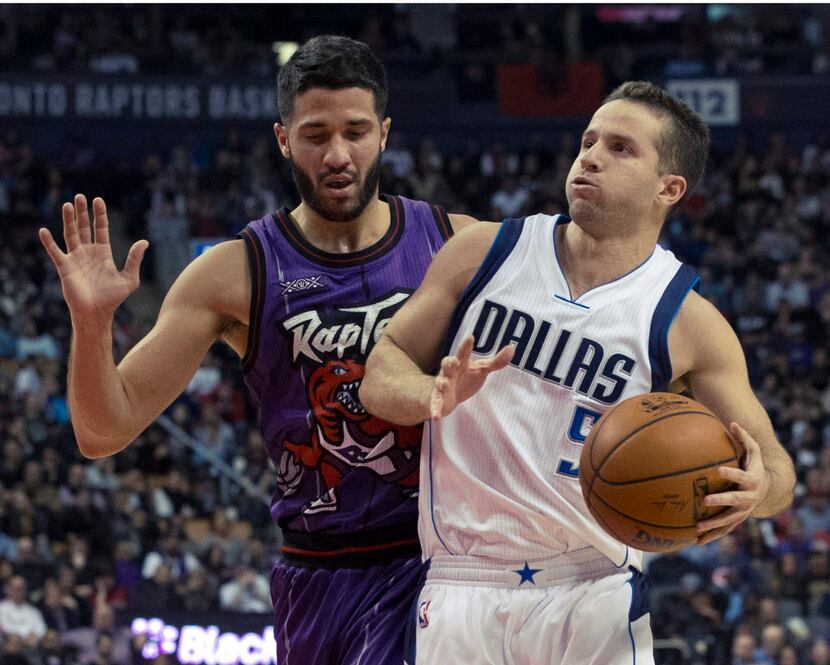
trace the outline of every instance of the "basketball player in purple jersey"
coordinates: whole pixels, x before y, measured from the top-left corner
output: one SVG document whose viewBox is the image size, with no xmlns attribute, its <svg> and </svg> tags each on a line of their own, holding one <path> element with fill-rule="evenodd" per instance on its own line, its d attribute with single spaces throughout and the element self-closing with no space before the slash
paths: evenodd
<svg viewBox="0 0 830 665">
<path fill-rule="evenodd" d="M 222 243 L 194 261 L 175 282 L 164 301 L 156 325 L 117 366 L 113 363 L 111 327 L 114 310 L 139 284 L 139 267 L 148 243 L 143 239 L 131 246 L 123 272 L 113 265 L 104 200 L 94 198 L 92 231 L 84 196 L 63 206 L 65 254 L 45 228 L 40 237 L 58 270 L 73 323 L 68 392 L 74 430 L 82 453 L 91 458 L 114 454 L 128 445 L 184 390 L 213 342 L 221 338 L 239 354 L 250 391 L 260 410 L 265 444 L 278 473 L 271 513 L 283 532 L 283 555 L 271 574 L 279 665 L 400 665 L 403 661 L 403 634 L 421 574 L 416 515 L 421 427 L 399 427 L 368 414 L 357 397 L 366 359 L 389 319 L 421 282 L 430 260 L 453 232 L 475 220 L 447 213 L 435 205 L 378 194 L 379 162 L 391 124 L 385 113 L 387 90 L 384 68 L 364 44 L 343 37 L 322 36 L 305 43 L 278 73 L 280 123 L 274 126 L 280 151 L 290 162 L 302 202 L 294 211 L 283 209 L 247 225 L 238 239 Z"/>
</svg>

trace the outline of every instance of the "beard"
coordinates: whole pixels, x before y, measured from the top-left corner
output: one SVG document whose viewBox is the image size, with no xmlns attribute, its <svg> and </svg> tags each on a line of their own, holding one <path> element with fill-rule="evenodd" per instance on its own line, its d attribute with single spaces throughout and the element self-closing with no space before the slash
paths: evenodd
<svg viewBox="0 0 830 665">
<path fill-rule="evenodd" d="M 303 202 L 324 219 L 334 222 L 349 222 L 360 216 L 374 196 L 377 190 L 380 176 L 380 151 L 367 171 L 362 184 L 359 183 L 359 173 L 355 170 L 329 171 L 318 175 L 318 182 L 332 175 L 344 173 L 357 182 L 359 187 L 357 196 L 349 208 L 328 206 L 320 195 L 311 177 L 307 174 L 291 159 L 289 161 L 293 179 Z M 348 200 L 342 203 L 348 206 Z"/>
</svg>

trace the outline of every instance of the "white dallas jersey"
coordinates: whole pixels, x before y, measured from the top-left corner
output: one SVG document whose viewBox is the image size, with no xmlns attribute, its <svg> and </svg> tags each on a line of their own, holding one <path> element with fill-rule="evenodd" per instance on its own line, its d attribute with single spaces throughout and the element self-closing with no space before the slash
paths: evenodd
<svg viewBox="0 0 830 665">
<path fill-rule="evenodd" d="M 451 322 L 446 353 L 455 353 L 462 338 L 471 333 L 476 339 L 473 355 L 489 356 L 509 343 L 517 347 L 511 365 L 491 375 L 482 390 L 447 417 L 425 428 L 422 456 L 419 531 L 425 558 L 449 554 L 484 558 L 495 563 L 539 560 L 594 546 L 618 566 L 641 566 L 643 555 L 609 536 L 592 518 L 583 499 L 578 476 L 578 460 L 587 432 L 600 415 L 622 400 L 638 394 L 667 389 L 671 376 L 667 337 L 669 328 L 688 291 L 698 282 L 696 273 L 659 245 L 645 262 L 624 276 L 573 299 L 556 255 L 555 226 L 571 220 L 539 214 L 522 220 L 506 220 L 481 266 L 462 296 Z"/>
</svg>

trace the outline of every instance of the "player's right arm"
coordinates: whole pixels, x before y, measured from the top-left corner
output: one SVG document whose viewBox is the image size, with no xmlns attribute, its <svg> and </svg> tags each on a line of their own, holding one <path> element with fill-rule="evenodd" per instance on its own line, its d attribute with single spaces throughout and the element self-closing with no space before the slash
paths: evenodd
<svg viewBox="0 0 830 665">
<path fill-rule="evenodd" d="M 72 321 L 72 335 L 68 379 L 68 399 L 73 427 L 81 454 L 91 458 L 111 455 L 125 448 L 185 389 L 211 345 L 235 324 L 245 323 L 245 290 L 250 291 L 243 241 L 234 241 L 217 246 L 192 263 L 176 281 L 165 299 L 155 326 L 116 367 L 113 359 L 112 327 L 114 311 L 139 285 L 139 267 L 147 246 L 146 241 L 137 241 L 130 250 L 123 271 L 118 271 L 114 264 L 108 237 L 108 223 L 104 201 L 97 197 L 93 202 L 94 236 L 90 230 L 86 199 L 79 195 L 73 204 L 65 204 L 62 211 L 66 252 L 62 251 L 46 229 L 40 231 L 41 240 L 57 268 Z"/>
<path fill-rule="evenodd" d="M 434 417 L 446 416 L 457 404 L 471 396 L 480 389 L 490 372 L 505 366 L 512 356 L 512 349 L 507 349 L 491 358 L 470 362 L 471 340 L 466 340 L 455 355 L 441 359 L 441 353 L 452 315 L 465 288 L 477 271 L 500 229 L 500 224 L 482 222 L 469 226 L 448 241 L 433 260 L 421 285 L 391 320 L 367 360 L 365 375 L 360 390 L 361 401 L 370 413 L 397 424 L 413 425 Z M 440 365 L 439 376 L 430 374 Z"/>
</svg>

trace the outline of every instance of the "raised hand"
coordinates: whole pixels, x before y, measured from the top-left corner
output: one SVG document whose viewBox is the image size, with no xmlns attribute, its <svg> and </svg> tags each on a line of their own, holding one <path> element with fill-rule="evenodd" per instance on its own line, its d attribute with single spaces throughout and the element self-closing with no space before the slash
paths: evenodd
<svg viewBox="0 0 830 665">
<path fill-rule="evenodd" d="M 443 359 L 430 396 L 430 415 L 432 419 L 438 419 L 451 413 L 458 404 L 470 398 L 480 390 L 491 373 L 507 366 L 513 357 L 514 346 L 506 346 L 492 357 L 471 361 L 471 354 L 474 343 L 473 337 L 469 335 L 462 340 L 456 356 L 448 356 Z"/>
<path fill-rule="evenodd" d="M 110 242 L 106 206 L 102 198 L 97 197 L 93 200 L 94 230 L 90 225 L 86 196 L 79 194 L 74 197 L 74 204 L 66 202 L 62 208 L 63 231 L 67 252 L 61 250 L 48 229 L 42 227 L 39 232 L 40 239 L 58 271 L 64 296 L 75 324 L 83 322 L 105 324 L 116 309 L 139 286 L 139 267 L 149 243 L 145 240 L 139 240 L 130 247 L 123 271 L 119 271 L 114 264 Z"/>
</svg>

